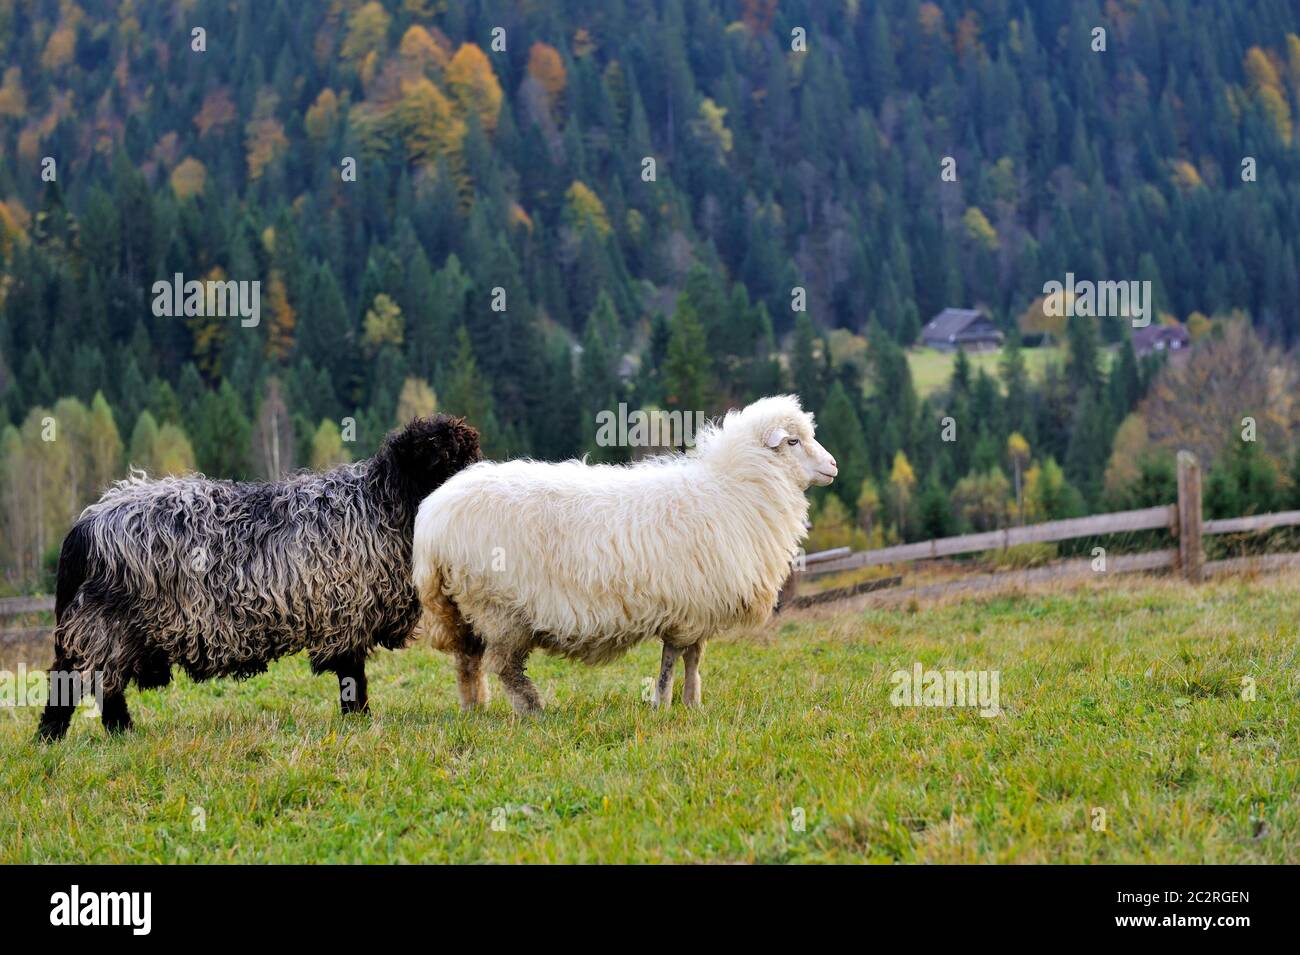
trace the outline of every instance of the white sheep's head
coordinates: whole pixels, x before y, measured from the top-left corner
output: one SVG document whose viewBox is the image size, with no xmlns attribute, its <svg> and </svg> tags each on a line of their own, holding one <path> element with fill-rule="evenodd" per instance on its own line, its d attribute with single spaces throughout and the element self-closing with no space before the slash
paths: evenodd
<svg viewBox="0 0 1300 955">
<path fill-rule="evenodd" d="M 811 485 L 825 486 L 831 484 L 838 473 L 838 467 L 834 457 L 815 440 L 812 415 L 801 411 L 798 415 L 773 425 L 764 433 L 764 444 L 795 474 L 804 487 Z"/>
<path fill-rule="evenodd" d="M 698 437 L 696 453 L 724 470 L 758 464 L 766 471 L 773 463 L 790 478 L 792 484 L 804 490 L 811 485 L 828 486 L 838 474 L 836 460 L 815 440 L 813 416 L 802 409 L 799 398 L 793 395 L 778 395 L 757 400 L 743 409 L 729 411 L 720 425 L 711 423 Z"/>
</svg>

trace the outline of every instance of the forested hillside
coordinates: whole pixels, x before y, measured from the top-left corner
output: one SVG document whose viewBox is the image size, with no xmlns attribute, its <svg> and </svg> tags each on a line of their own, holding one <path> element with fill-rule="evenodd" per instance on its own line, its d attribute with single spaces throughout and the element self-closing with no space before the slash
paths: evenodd
<svg viewBox="0 0 1300 955">
<path fill-rule="evenodd" d="M 714 413 L 762 394 L 792 388 L 819 416 L 819 438 L 841 461 L 841 480 L 817 498 L 825 537 L 914 538 L 1172 498 L 1169 452 L 1193 433 L 1214 461 L 1209 506 L 1225 511 L 1280 506 L 1296 496 L 1293 344 L 1300 334 L 1300 147 L 1292 125 L 1300 99 L 1300 8 L 1286 0 L 1045 0 L 416 0 L 293 2 L 0 1 L 0 567 L 10 588 L 41 586 L 72 516 L 128 467 L 254 479 L 365 456 L 397 421 L 435 408 L 470 416 L 490 454 L 625 460 L 634 450 L 596 444 L 596 413 L 619 406 Z M 1184 367 L 1136 358 L 1123 317 L 1048 322 L 1035 302 L 1069 271 L 1082 279 L 1151 281 L 1157 322 L 1182 322 L 1194 342 Z M 1007 337 L 994 375 L 958 356 L 948 385 L 921 399 L 907 355 L 930 317 L 948 307 L 984 307 Z M 156 314 L 153 286 L 174 277 L 261 282 L 261 318 Z M 1229 444 L 1244 414 L 1260 420 L 1261 440 Z M 1025 349 L 1046 345 L 1057 355 L 1032 375 Z"/>
</svg>

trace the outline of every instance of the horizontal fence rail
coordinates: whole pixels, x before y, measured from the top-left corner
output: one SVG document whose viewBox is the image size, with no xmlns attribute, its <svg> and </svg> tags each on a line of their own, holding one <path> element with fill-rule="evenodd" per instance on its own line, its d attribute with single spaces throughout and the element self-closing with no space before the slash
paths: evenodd
<svg viewBox="0 0 1300 955">
<path fill-rule="evenodd" d="M 1175 529 L 1177 525 L 1177 506 L 1163 505 L 1150 508 L 1075 518 L 901 545 L 856 553 L 808 566 L 807 575 L 827 574 L 863 567 L 1002 549 L 1023 544 L 1053 542 L 1085 537 L 1144 530 Z"/>
<path fill-rule="evenodd" d="M 52 612 L 55 608 L 55 600 L 53 596 L 38 595 L 32 596 L 0 599 L 0 619 L 9 617 L 41 612 Z"/>
<path fill-rule="evenodd" d="M 1203 534 L 1221 534 L 1251 532 L 1256 533 L 1283 527 L 1300 525 L 1300 511 L 1288 511 L 1241 517 L 1204 521 Z"/>
</svg>

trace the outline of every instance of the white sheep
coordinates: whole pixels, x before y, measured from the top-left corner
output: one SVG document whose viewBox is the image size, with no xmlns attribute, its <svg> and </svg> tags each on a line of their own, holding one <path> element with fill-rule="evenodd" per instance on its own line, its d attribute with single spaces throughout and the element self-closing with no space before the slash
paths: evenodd
<svg viewBox="0 0 1300 955">
<path fill-rule="evenodd" d="M 423 624 L 436 648 L 456 655 L 461 705 L 467 709 L 487 703 L 485 669 L 498 674 L 515 712 L 526 715 L 542 709 L 537 689 L 525 673 L 526 657 L 535 647 L 593 664 L 611 660 L 647 637 L 663 640 L 662 665 L 655 693 L 656 706 L 670 706 L 674 665 L 685 655 L 684 705 L 700 703 L 699 659 L 706 639 L 727 626 L 763 623 L 770 615 L 805 530 L 808 485 L 829 485 L 838 471 L 834 458 L 815 441 L 813 419 L 793 395 L 764 398 L 702 430 L 693 450 L 622 466 L 520 461 L 479 463 L 457 474 L 423 501 L 415 522 L 412 577 L 427 613 Z"/>
</svg>

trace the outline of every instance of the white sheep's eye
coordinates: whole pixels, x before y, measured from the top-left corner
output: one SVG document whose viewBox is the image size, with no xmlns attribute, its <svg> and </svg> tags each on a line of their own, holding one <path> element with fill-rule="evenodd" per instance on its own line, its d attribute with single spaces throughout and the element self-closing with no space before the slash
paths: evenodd
<svg viewBox="0 0 1300 955">
<path fill-rule="evenodd" d="M 787 442 L 789 446 L 796 446 L 800 443 L 798 438 L 789 438 Z"/>
</svg>

